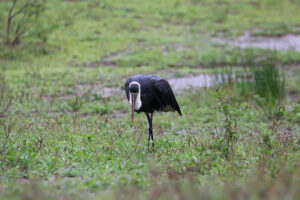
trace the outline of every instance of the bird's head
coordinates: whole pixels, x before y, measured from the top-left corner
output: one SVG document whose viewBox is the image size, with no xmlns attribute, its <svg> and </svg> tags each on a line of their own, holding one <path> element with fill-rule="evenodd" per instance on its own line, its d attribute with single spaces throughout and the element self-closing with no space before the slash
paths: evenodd
<svg viewBox="0 0 300 200">
<path fill-rule="evenodd" d="M 130 102 L 131 107 L 132 111 L 132 122 L 134 122 L 134 111 L 136 106 L 136 102 L 138 97 L 140 93 L 140 84 L 137 82 L 131 82 L 129 86 Z"/>
</svg>

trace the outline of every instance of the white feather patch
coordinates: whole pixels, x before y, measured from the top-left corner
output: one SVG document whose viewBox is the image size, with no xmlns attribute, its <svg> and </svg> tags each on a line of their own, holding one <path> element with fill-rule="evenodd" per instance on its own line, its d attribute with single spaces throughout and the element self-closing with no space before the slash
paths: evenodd
<svg viewBox="0 0 300 200">
<path fill-rule="evenodd" d="M 139 83 L 135 81 L 134 81 L 130 83 L 129 86 L 129 87 L 133 84 L 139 85 L 138 86 L 139 90 L 138 91 L 137 100 L 136 98 L 135 108 L 134 108 L 136 111 L 140 109 L 142 105 L 141 96 L 141 87 Z M 129 103 L 131 107 L 132 105 L 131 94 L 129 90 Z"/>
</svg>

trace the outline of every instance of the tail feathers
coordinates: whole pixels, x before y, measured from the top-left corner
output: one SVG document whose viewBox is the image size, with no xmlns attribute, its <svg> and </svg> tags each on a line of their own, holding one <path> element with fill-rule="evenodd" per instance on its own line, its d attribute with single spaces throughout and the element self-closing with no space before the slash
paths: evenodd
<svg viewBox="0 0 300 200">
<path fill-rule="evenodd" d="M 182 114 L 180 108 L 178 107 L 179 108 L 175 110 L 180 114 L 178 115 L 182 116 Z"/>
<path fill-rule="evenodd" d="M 174 102 L 173 108 L 177 111 L 180 116 L 182 116 L 182 114 L 179 106 L 177 102 L 178 101 Z"/>
</svg>

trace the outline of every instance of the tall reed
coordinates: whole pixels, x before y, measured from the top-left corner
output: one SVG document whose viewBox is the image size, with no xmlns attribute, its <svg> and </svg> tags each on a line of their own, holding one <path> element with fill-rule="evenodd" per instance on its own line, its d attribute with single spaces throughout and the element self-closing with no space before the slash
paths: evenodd
<svg viewBox="0 0 300 200">
<path fill-rule="evenodd" d="M 270 58 L 263 60 L 256 63 L 252 63 L 247 66 L 243 67 L 243 70 L 236 71 L 233 66 L 224 67 L 220 70 L 215 70 L 215 76 L 216 82 L 229 84 L 232 88 L 237 89 L 241 96 L 242 97 L 251 98 L 255 96 L 259 96 L 262 101 L 259 102 L 264 105 L 262 106 L 268 105 L 272 106 L 281 104 L 281 103 L 285 96 L 285 78 L 284 73 L 280 67 L 276 65 L 275 59 Z"/>
</svg>

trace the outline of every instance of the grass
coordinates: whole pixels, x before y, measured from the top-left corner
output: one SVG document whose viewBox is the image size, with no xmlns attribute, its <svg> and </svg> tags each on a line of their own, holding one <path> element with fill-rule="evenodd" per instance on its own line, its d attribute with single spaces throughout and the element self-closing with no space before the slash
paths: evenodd
<svg viewBox="0 0 300 200">
<path fill-rule="evenodd" d="M 300 78 L 298 66 L 300 59 L 300 52 L 225 47 L 212 41 L 211 37 L 220 35 L 232 38 L 248 30 L 254 35 L 278 36 L 288 33 L 299 33 L 300 19 L 298 1 L 233 1 L 138 1 L 60 1 L 47 1 L 46 10 L 39 20 L 47 37 L 46 43 L 39 40 L 32 28 L 23 38 L 20 46 L 10 47 L 3 45 L 3 31 L 0 35 L 0 199 L 97 199 L 101 198 L 118 199 L 230 199 L 234 198 L 265 199 L 295 199 L 299 194 L 298 188 L 300 172 L 299 153 L 300 142 L 299 135 L 299 88 Z M 276 104 L 271 112 L 266 112 L 263 93 L 246 90 L 247 95 L 241 95 L 237 85 L 220 85 L 217 93 L 215 88 L 202 88 L 186 91 L 181 95 L 174 90 L 184 117 L 180 117 L 173 113 L 154 114 L 155 151 L 147 148 L 147 120 L 143 114 L 137 115 L 135 123 L 131 124 L 129 108 L 123 89 L 126 78 L 135 74 L 157 74 L 169 78 L 201 73 L 213 73 L 217 71 L 244 72 L 247 67 L 258 66 L 257 71 L 265 69 L 258 63 L 262 60 L 270 60 L 282 66 L 285 79 L 285 94 L 280 107 Z M 0 2 L 0 20 L 4 21 L 7 2 Z M 114 91 L 113 96 L 107 96 L 101 91 L 108 88 Z M 267 95 L 273 94 L 264 89 Z M 1 31 L 5 24 L 0 24 Z"/>
<path fill-rule="evenodd" d="M 89 114 L 85 117 L 79 113 L 71 114 L 67 113 L 55 114 L 40 112 L 29 114 L 17 113 L 2 121 L 2 124 L 5 128 L 1 147 L 3 158 L 2 167 L 4 174 L 2 180 L 6 186 L 11 188 L 5 191 L 17 193 L 22 184 L 10 186 L 10 183 L 16 183 L 20 180 L 41 182 L 41 184 L 51 188 L 49 180 L 53 180 L 60 188 L 57 193 L 72 194 L 72 190 L 85 191 L 96 194 L 100 191 L 118 187 L 125 187 L 134 185 L 141 189 L 151 188 L 156 181 L 172 181 L 172 177 L 164 179 L 164 174 L 174 170 L 175 176 L 184 177 L 186 172 L 192 178 L 199 178 L 201 183 L 201 175 L 215 177 L 221 180 L 231 180 L 235 171 L 242 175 L 236 176 L 242 178 L 243 173 L 261 163 L 268 162 L 263 168 L 271 177 L 277 177 L 279 172 L 291 174 L 297 173 L 298 141 L 294 132 L 285 133 L 280 129 L 288 125 L 283 121 L 279 129 L 272 131 L 267 127 L 272 125 L 266 119 L 258 130 L 249 123 L 261 115 L 255 108 L 249 108 L 241 118 L 236 131 L 240 136 L 235 145 L 235 154 L 229 161 L 223 141 L 222 116 L 221 110 L 216 106 L 215 91 L 204 94 L 196 93 L 180 99 L 185 118 L 174 118 L 173 114 L 156 115 L 154 126 L 156 137 L 156 152 L 149 152 L 146 146 L 146 122 L 145 117 L 138 117 L 136 123 L 133 127 L 128 121 L 128 116 L 113 118 L 109 115 Z M 202 98 L 202 106 L 196 102 L 187 107 L 185 103 L 195 98 Z M 168 117 L 173 117 L 175 121 L 167 121 Z M 153 177 L 152 173 L 158 173 L 157 177 Z M 201 119 L 196 116 L 206 116 Z M 257 135 L 251 135 L 257 131 Z M 193 113 L 189 110 L 194 108 Z"/>
</svg>

